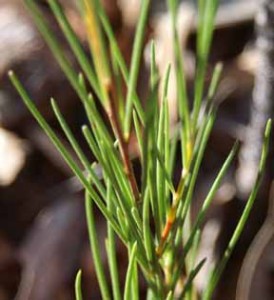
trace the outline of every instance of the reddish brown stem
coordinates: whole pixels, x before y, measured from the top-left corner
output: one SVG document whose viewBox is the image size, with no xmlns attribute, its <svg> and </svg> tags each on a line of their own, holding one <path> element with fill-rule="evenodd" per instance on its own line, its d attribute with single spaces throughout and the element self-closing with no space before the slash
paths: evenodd
<svg viewBox="0 0 274 300">
<path fill-rule="evenodd" d="M 118 140 L 119 144 L 119 148 L 123 163 L 126 176 L 127 176 L 135 199 L 137 203 L 139 199 L 139 191 L 132 165 L 129 153 L 129 143 L 125 140 L 120 124 L 118 117 L 118 114 L 116 110 L 115 99 L 115 94 L 113 85 L 111 84 L 109 88 L 109 107 L 107 110 L 107 114 L 109 119 L 115 135 Z"/>
</svg>

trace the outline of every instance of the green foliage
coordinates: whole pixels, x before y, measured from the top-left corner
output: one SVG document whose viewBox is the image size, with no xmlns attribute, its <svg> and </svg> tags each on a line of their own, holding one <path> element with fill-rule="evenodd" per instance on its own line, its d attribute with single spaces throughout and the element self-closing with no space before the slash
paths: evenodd
<svg viewBox="0 0 274 300">
<path fill-rule="evenodd" d="M 82 272 L 83 271 L 79 270 L 76 276 L 75 283 L 75 296 L 76 300 L 81 300 L 83 299 L 82 295 L 81 286 L 81 280 Z"/>
<path fill-rule="evenodd" d="M 54 56 L 81 100 L 86 111 L 89 123 L 82 126 L 83 135 L 96 160 L 92 163 L 88 160 L 68 126 L 55 100 L 51 100 L 52 109 L 66 137 L 79 159 L 81 166 L 77 164 L 48 123 L 39 112 L 16 76 L 11 70 L 9 74 L 11 80 L 29 110 L 56 147 L 85 189 L 86 216 L 92 253 L 96 272 L 103 299 L 139 299 L 139 287 L 138 272 L 142 272 L 147 284 L 147 299 L 194 299 L 195 291 L 193 281 L 205 263 L 206 258 L 197 263 L 196 256 L 203 221 L 225 174 L 229 168 L 238 148 L 238 143 L 234 146 L 212 184 L 195 220 L 190 220 L 190 211 L 198 175 L 208 140 L 214 124 L 216 109 L 213 100 L 219 81 L 222 68 L 220 64 L 216 66 L 207 95 L 204 90 L 207 63 L 214 26 L 214 20 L 218 5 L 217 0 L 199 1 L 199 15 L 197 45 L 197 63 L 194 90 L 194 105 L 191 111 L 186 88 L 183 57 L 177 27 L 178 2 L 174 0 L 167 1 L 171 16 L 176 66 L 176 80 L 178 92 L 178 108 L 180 119 L 172 135 L 169 120 L 168 93 L 171 66 L 169 66 L 163 79 L 163 98 L 158 100 L 159 76 L 156 63 L 157 49 L 153 42 L 151 49 L 151 76 L 148 95 L 144 110 L 136 90 L 150 1 L 142 0 L 140 19 L 137 25 L 130 69 L 126 65 L 105 12 L 98 0 L 80 0 L 81 13 L 86 26 L 91 54 L 91 61 L 83 49 L 57 0 L 47 0 L 82 71 L 79 75 L 73 68 L 59 42 L 55 37 L 35 0 L 25 0 L 26 6 L 30 11 L 41 33 L 51 49 Z M 220 262 L 213 271 L 202 299 L 210 299 L 225 266 L 246 223 L 257 193 L 265 165 L 270 133 L 271 122 L 269 121 L 266 128 L 265 139 L 257 181 L 229 244 Z M 103 265 L 99 246 L 93 209 L 93 204 L 97 204 L 107 223 L 106 251 L 109 269 L 109 276 Z M 116 241 L 118 237 L 128 250 L 128 267 L 123 292 L 119 280 L 116 253 Z M 177 160 L 176 149 L 179 144 L 181 149 L 182 163 L 181 177 L 176 187 L 173 181 L 174 166 Z M 137 138 L 139 155 L 129 152 L 129 136 L 135 133 Z M 81 271 L 76 276 L 75 291 L 76 299 L 82 299 L 81 290 Z M 100 103 L 105 110 L 112 128 L 108 128 L 97 108 Z M 141 174 L 134 174 L 131 159 L 139 159 L 141 166 Z M 102 171 L 102 178 L 98 178 L 94 169 L 100 165 Z M 121 85 L 124 81 L 127 88 L 126 96 L 121 93 Z M 205 100 L 205 109 L 201 109 L 203 96 Z M 141 185 L 137 184 L 136 176 L 141 178 Z M 99 102 L 98 106 L 95 102 L 95 97 Z M 90 87 L 85 86 L 87 81 Z"/>
</svg>

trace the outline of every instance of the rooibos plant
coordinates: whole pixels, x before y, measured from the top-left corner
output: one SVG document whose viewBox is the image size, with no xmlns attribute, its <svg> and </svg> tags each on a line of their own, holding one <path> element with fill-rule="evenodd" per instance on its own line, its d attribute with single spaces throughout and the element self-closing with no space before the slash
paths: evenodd
<svg viewBox="0 0 274 300">
<path fill-rule="evenodd" d="M 91 248 L 96 272 L 103 299 L 139 299 L 139 288 L 138 273 L 142 272 L 147 284 L 147 299 L 198 299 L 193 281 L 207 259 L 196 262 L 196 254 L 199 243 L 201 226 L 218 188 L 235 155 L 238 147 L 236 143 L 217 175 L 195 219 L 191 222 L 190 211 L 198 174 L 208 140 L 215 120 L 216 108 L 212 100 L 218 85 L 221 72 L 221 65 L 216 65 L 208 92 L 205 91 L 205 78 L 218 0 L 199 1 L 198 6 L 197 62 L 195 79 L 193 108 L 191 110 L 186 89 L 182 51 L 177 28 L 178 0 L 169 0 L 168 5 L 171 17 L 174 48 L 176 60 L 175 66 L 179 117 L 178 125 L 172 135 L 169 120 L 168 95 L 170 67 L 166 70 L 163 87 L 162 98 L 158 100 L 159 78 L 156 61 L 157 50 L 153 42 L 151 48 L 151 65 L 149 89 L 149 95 L 143 108 L 136 90 L 137 81 L 139 76 L 145 30 L 150 1 L 142 0 L 140 16 L 136 30 L 130 67 L 128 69 L 106 15 L 99 0 L 80 0 L 80 9 L 86 28 L 91 54 L 91 60 L 85 53 L 62 9 L 57 0 L 47 0 L 81 68 L 81 73 L 77 73 L 47 23 L 35 0 L 24 0 L 41 33 L 51 49 L 57 61 L 81 100 L 86 111 L 89 123 L 82 127 L 83 134 L 96 160 L 92 162 L 88 160 L 62 115 L 55 100 L 51 98 L 51 105 L 54 113 L 71 146 L 79 158 L 81 166 L 76 163 L 54 131 L 39 112 L 16 76 L 13 72 L 8 73 L 12 82 L 28 108 L 42 128 L 54 144 L 85 189 L 86 214 Z M 259 187 L 267 155 L 271 123 L 270 120 L 266 127 L 265 136 L 259 172 L 256 183 L 233 235 L 223 256 L 209 277 L 207 286 L 200 298 L 211 299 L 214 290 L 247 220 Z M 107 281 L 108 276 L 103 266 L 97 235 L 93 209 L 93 203 L 98 206 L 107 223 L 106 249 L 111 282 Z M 121 239 L 128 251 L 128 267 L 123 289 L 118 279 L 118 269 L 116 255 L 116 238 Z M 182 167 L 179 183 L 175 185 L 173 181 L 174 166 L 176 158 L 175 150 L 179 143 L 181 149 Z M 131 134 L 136 134 L 138 145 L 139 155 L 131 154 L 128 148 Z M 132 159 L 139 160 L 141 167 L 141 183 L 139 186 L 132 165 Z M 76 278 L 76 299 L 82 299 L 81 288 L 81 271 Z M 99 104 L 104 109 L 112 126 L 109 130 L 98 110 Z M 127 91 L 124 97 L 119 93 L 121 81 L 125 83 Z M 95 170 L 99 166 L 102 170 L 102 178 L 97 177 Z M 203 100 L 206 108 L 201 110 Z M 95 97 L 99 103 L 95 104 Z"/>
</svg>

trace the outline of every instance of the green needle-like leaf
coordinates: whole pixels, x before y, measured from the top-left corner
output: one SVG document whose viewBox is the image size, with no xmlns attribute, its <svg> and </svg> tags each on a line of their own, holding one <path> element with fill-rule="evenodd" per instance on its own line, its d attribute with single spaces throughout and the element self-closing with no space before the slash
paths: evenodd
<svg viewBox="0 0 274 300">
<path fill-rule="evenodd" d="M 181 136 L 182 144 L 181 142 L 182 150 L 183 164 L 185 169 L 188 170 L 191 161 L 192 151 L 192 137 L 190 119 L 189 107 L 186 86 L 184 71 L 183 57 L 183 53 L 177 28 L 178 0 L 168 0 L 168 5 L 171 16 L 172 24 L 173 43 L 176 61 L 176 81 L 177 85 L 178 105 L 180 117 L 182 123 Z"/>
<path fill-rule="evenodd" d="M 204 265 L 206 261 L 206 259 L 203 259 L 195 268 L 191 271 L 189 276 L 186 282 L 183 290 L 181 294 L 178 298 L 179 299 L 185 299 L 185 295 L 187 294 L 190 289 L 193 282 L 193 281 L 201 269 Z"/>
<path fill-rule="evenodd" d="M 221 63 L 217 63 L 215 67 L 213 73 L 210 85 L 209 87 L 208 96 L 209 101 L 212 100 L 212 99 L 214 96 L 218 87 L 218 86 L 222 72 L 223 68 L 223 65 Z"/>
<path fill-rule="evenodd" d="M 110 294 L 109 289 L 105 275 L 102 259 L 101 257 L 99 243 L 95 224 L 95 220 L 94 216 L 92 199 L 91 199 L 88 191 L 86 191 L 85 196 L 85 207 L 87 223 L 90 243 L 92 252 L 95 269 L 96 274 L 100 288 L 102 297 L 105 300 L 110 300 L 111 298 Z"/>
<path fill-rule="evenodd" d="M 75 294 L 76 300 L 81 300 L 83 299 L 82 295 L 81 284 L 82 271 L 80 270 L 79 270 L 76 276 L 75 283 Z"/>
<path fill-rule="evenodd" d="M 147 190 L 145 197 L 144 196 L 143 211 L 143 225 L 144 239 L 144 243 L 146 251 L 146 254 L 149 262 L 151 263 L 153 258 L 153 245 L 152 234 L 150 228 L 150 203 L 149 194 Z"/>
<path fill-rule="evenodd" d="M 137 244 L 135 242 L 131 250 L 131 254 L 130 255 L 128 268 L 126 276 L 124 292 L 124 300 L 131 300 L 133 295 L 132 296 L 132 291 L 131 287 L 133 283 L 134 277 L 134 267 L 136 258 Z M 138 291 L 135 291 L 135 293 L 138 293 Z"/>
<path fill-rule="evenodd" d="M 166 168 L 166 163 L 165 165 L 166 158 L 165 135 L 165 116 L 166 112 L 165 111 L 166 107 L 165 103 L 162 103 L 160 110 L 160 115 L 158 125 L 157 149 L 158 152 L 159 150 L 159 155 L 156 168 L 157 168 L 157 189 L 159 205 L 159 211 L 161 222 L 161 224 L 164 224 L 165 220 L 166 210 L 167 212 L 166 199 L 166 180 L 167 176 L 169 176 L 167 171 L 165 170 Z M 160 162 L 159 158 L 163 160 L 162 161 L 163 165 L 161 165 L 161 160 Z"/>
<path fill-rule="evenodd" d="M 112 228 L 110 223 L 108 221 L 108 225 L 107 229 L 108 233 L 108 237 L 106 241 L 106 249 L 107 253 L 110 272 L 111 281 L 112 285 L 113 297 L 114 300 L 118 300 L 122 299 L 121 296 L 120 286 L 119 281 L 119 275 L 117 261 L 116 253 L 116 249 L 115 234 Z M 113 210 L 115 208 L 114 204 L 112 200 L 113 196 L 113 190 L 111 185 L 111 181 L 107 178 L 107 200 L 108 208 L 109 210 Z"/>
<path fill-rule="evenodd" d="M 106 198 L 106 193 L 105 189 L 97 176 L 94 171 L 91 167 L 89 162 L 87 158 L 83 152 L 78 142 L 77 142 L 64 118 L 61 113 L 57 104 L 53 98 L 51 100 L 51 104 L 54 112 L 57 118 L 59 123 L 63 130 L 70 143 L 80 160 L 86 170 L 88 170 L 91 179 L 100 192 L 102 198 Z"/>
<path fill-rule="evenodd" d="M 133 116 L 134 126 L 138 143 L 140 153 L 140 157 L 143 164 L 143 152 L 142 152 L 144 145 L 143 147 L 142 132 L 141 125 L 140 124 L 135 110 L 133 110 Z"/>
<path fill-rule="evenodd" d="M 197 43 L 197 64 L 195 80 L 195 93 L 193 113 L 193 129 L 196 130 L 196 126 L 201 106 L 203 95 L 207 63 L 211 42 L 213 34 L 215 17 L 218 5 L 219 0 L 213 0 L 209 1 L 199 0 L 198 4 L 199 8 L 198 28 Z"/>
</svg>

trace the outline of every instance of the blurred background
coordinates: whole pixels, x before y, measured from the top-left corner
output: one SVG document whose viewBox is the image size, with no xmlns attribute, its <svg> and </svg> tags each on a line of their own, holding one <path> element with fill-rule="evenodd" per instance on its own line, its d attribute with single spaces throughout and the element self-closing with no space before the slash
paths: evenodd
<svg viewBox="0 0 274 300">
<path fill-rule="evenodd" d="M 67 300 L 74 299 L 74 279 L 78 268 L 83 269 L 84 299 L 100 299 L 87 237 L 82 191 L 71 172 L 27 110 L 7 78 L 7 70 L 14 69 L 42 113 L 64 139 L 50 108 L 49 98 L 54 97 L 58 102 L 67 120 L 90 160 L 92 156 L 82 138 L 80 128 L 87 121 L 80 102 L 65 78 L 25 8 L 22 0 L 0 0 L 0 300 Z M 221 187 L 204 225 L 200 254 L 209 258 L 208 263 L 196 281 L 198 289 L 203 288 L 209 269 L 225 248 L 244 206 L 253 181 L 266 119 L 273 114 L 273 73 L 274 17 L 273 1 L 231 0 L 221 0 L 216 22 L 216 27 L 209 64 L 207 87 L 214 65 L 221 60 L 224 64 L 223 76 L 215 100 L 220 106 L 218 117 L 207 150 L 196 189 L 193 211 L 193 216 L 204 199 L 209 187 L 235 140 L 240 140 L 242 146 L 237 160 Z M 236 288 L 240 270 L 248 249 L 255 268 L 254 277 L 247 261 L 240 275 L 239 289 L 243 291 L 242 282 L 250 279 L 248 298 L 238 299 L 274 299 L 274 249 L 272 245 L 272 224 L 269 228 L 267 239 L 262 232 L 258 243 L 254 238 L 264 222 L 273 216 L 267 212 L 268 204 L 272 200 L 271 191 L 273 151 L 271 147 L 268 169 L 250 220 L 217 289 L 215 299 L 236 299 Z M 138 84 L 138 94 L 146 96 L 149 67 L 148 49 L 151 38 L 156 40 L 157 61 L 160 72 L 164 72 L 166 65 L 174 60 L 171 45 L 170 22 L 164 0 L 153 0 L 147 29 L 141 75 Z M 102 0 L 128 64 L 141 0 Z M 189 95 L 193 96 L 193 80 L 195 73 L 196 24 L 197 16 L 194 1 L 182 1 L 179 14 L 179 29 L 184 51 L 185 70 Z M 67 16 L 87 52 L 88 47 L 83 23 L 77 9 L 77 0 L 60 0 Z M 46 1 L 39 0 L 39 4 L 70 59 L 74 59 L 51 13 Z M 176 88 L 172 81 L 169 93 L 171 122 L 176 124 Z M 127 262 L 124 247 L 119 244 L 118 255 L 122 281 Z M 105 228 L 102 217 L 97 213 L 98 230 L 102 232 L 101 244 L 103 249 Z"/>
</svg>

